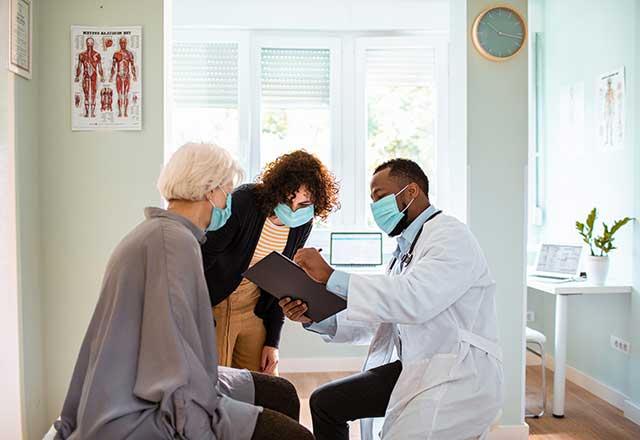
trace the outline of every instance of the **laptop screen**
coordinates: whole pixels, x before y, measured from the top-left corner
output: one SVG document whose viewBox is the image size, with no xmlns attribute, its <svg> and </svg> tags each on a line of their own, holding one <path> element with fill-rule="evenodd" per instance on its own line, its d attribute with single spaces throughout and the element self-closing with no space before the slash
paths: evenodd
<svg viewBox="0 0 640 440">
<path fill-rule="evenodd" d="M 582 248 L 581 246 L 543 244 L 540 249 L 536 270 L 540 272 L 554 273 L 570 275 L 575 275 L 578 270 Z"/>
<path fill-rule="evenodd" d="M 336 232 L 331 234 L 330 261 L 331 265 L 361 265 L 366 266 L 380 265 L 383 263 L 382 250 L 382 233 L 348 233 Z"/>
</svg>

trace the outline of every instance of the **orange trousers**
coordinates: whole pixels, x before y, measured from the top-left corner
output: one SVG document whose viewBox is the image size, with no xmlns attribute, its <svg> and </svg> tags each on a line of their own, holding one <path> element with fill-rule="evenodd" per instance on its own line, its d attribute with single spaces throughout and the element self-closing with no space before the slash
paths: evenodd
<svg viewBox="0 0 640 440">
<path fill-rule="evenodd" d="M 243 280 L 241 286 L 225 300 L 213 307 L 213 313 L 216 324 L 217 352 L 219 365 L 224 366 L 260 372 L 262 352 L 266 337 L 266 331 L 263 320 L 255 315 L 254 309 L 259 297 L 259 290 L 253 284 Z"/>
</svg>

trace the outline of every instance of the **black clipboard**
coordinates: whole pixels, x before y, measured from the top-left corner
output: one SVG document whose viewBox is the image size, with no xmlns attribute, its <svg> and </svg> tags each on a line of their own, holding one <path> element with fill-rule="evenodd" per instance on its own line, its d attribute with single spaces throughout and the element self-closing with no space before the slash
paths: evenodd
<svg viewBox="0 0 640 440">
<path fill-rule="evenodd" d="M 324 284 L 318 283 L 308 276 L 302 268 L 285 256 L 274 251 L 246 271 L 243 276 L 267 292 L 279 299 L 286 297 L 303 300 L 309 306 L 306 315 L 315 322 L 319 322 L 345 309 L 347 304 L 345 300 L 327 290 Z"/>
</svg>

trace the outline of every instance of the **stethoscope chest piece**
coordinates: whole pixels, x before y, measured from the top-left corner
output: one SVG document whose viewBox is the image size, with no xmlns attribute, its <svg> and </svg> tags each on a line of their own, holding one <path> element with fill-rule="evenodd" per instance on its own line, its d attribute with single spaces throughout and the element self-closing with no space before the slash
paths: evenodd
<svg viewBox="0 0 640 440">
<path fill-rule="evenodd" d="M 404 268 L 406 268 L 411 262 L 413 258 L 413 254 L 411 253 L 407 253 L 401 257 L 401 266 Z"/>
</svg>

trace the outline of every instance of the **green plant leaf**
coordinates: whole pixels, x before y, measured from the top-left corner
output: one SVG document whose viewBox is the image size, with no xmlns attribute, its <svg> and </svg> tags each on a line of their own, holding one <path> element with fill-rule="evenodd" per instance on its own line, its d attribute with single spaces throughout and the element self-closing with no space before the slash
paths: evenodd
<svg viewBox="0 0 640 440">
<path fill-rule="evenodd" d="M 611 235 L 615 234 L 621 227 L 625 225 L 633 219 L 629 217 L 626 217 L 622 219 L 617 221 L 616 220 L 611 230 Z"/>
<path fill-rule="evenodd" d="M 586 224 L 591 232 L 593 231 L 593 227 L 597 216 L 597 211 L 595 207 L 590 211 L 590 212 L 587 218 L 586 223 Z"/>
</svg>

